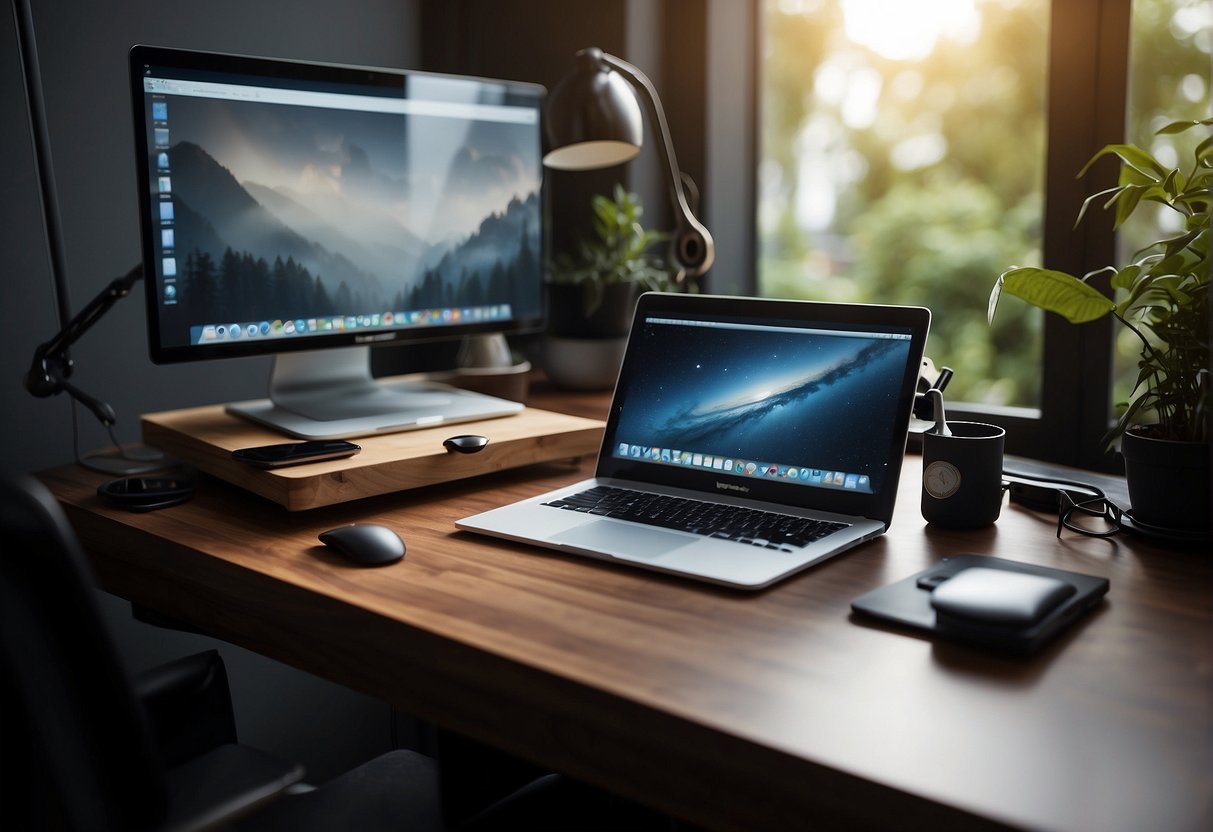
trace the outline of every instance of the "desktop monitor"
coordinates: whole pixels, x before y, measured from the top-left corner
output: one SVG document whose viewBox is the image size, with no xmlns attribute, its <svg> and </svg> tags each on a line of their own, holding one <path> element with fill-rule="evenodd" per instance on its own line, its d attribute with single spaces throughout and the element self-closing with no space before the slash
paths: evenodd
<svg viewBox="0 0 1213 832">
<path fill-rule="evenodd" d="M 538 329 L 543 323 L 542 87 L 521 83 L 384 69 L 309 63 L 137 46 L 130 53 L 150 354 L 156 363 L 275 354 L 268 399 L 229 404 L 230 411 L 302 438 L 349 437 L 515 413 L 521 404 L 435 385 L 388 385 L 371 378 L 368 348 L 426 339 L 491 336 Z"/>
</svg>

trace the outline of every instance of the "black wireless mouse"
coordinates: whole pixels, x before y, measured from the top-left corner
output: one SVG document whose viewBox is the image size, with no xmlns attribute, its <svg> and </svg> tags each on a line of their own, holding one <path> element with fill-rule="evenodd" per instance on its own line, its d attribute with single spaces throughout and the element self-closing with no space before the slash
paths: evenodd
<svg viewBox="0 0 1213 832">
<path fill-rule="evenodd" d="M 392 530 L 382 525 L 370 524 L 355 524 L 341 527 L 327 531 L 319 535 L 320 541 L 354 563 L 365 566 L 385 565 L 399 561 L 405 555 L 406 547 L 402 539 Z"/>
<path fill-rule="evenodd" d="M 450 451 L 468 454 L 477 452 L 483 449 L 487 445 L 489 441 L 487 437 L 479 435 L 458 435 L 444 440 L 443 445 Z"/>
</svg>

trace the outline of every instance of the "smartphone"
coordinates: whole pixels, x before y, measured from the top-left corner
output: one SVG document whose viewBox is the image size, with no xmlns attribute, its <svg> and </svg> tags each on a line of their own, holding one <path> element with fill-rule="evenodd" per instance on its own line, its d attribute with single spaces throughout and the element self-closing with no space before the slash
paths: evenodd
<svg viewBox="0 0 1213 832">
<path fill-rule="evenodd" d="M 343 440 L 316 440 L 302 442 L 277 444 L 239 449 L 232 452 L 232 459 L 262 468 L 274 468 L 352 456 L 362 450 L 359 445 Z"/>
</svg>

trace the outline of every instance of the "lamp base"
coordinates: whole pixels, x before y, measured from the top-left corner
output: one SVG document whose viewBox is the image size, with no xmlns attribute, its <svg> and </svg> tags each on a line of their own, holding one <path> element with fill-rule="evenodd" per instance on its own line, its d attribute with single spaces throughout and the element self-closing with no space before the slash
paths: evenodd
<svg viewBox="0 0 1213 832">
<path fill-rule="evenodd" d="M 109 446 L 86 455 L 79 461 L 83 466 L 91 470 L 116 476 L 129 476 L 161 470 L 179 465 L 179 461 L 167 456 L 157 449 L 144 446 L 125 448 L 121 446 Z"/>
</svg>

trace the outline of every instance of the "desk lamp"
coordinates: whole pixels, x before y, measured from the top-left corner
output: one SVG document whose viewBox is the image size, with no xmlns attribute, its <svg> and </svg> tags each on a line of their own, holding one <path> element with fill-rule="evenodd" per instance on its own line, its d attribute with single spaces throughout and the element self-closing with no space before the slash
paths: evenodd
<svg viewBox="0 0 1213 832">
<path fill-rule="evenodd" d="M 642 121 L 638 90 L 655 126 L 676 217 L 672 246 L 673 259 L 677 265 L 676 283 L 692 282 L 707 272 L 714 260 L 714 245 L 710 232 L 693 214 L 698 195 L 690 178 L 679 169 L 664 112 L 655 88 L 648 77 L 636 67 L 597 48 L 590 47 L 576 53 L 574 71 L 560 82 L 549 97 L 546 115 L 546 130 L 551 148 L 543 158 L 545 166 L 559 170 L 590 170 L 617 165 L 635 158 L 642 148 Z"/>
</svg>

